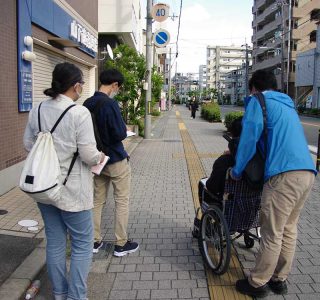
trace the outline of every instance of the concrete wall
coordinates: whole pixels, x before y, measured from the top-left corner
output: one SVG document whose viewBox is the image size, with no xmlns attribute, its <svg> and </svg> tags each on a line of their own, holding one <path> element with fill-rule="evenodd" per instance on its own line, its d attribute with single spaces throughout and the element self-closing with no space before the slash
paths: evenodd
<svg viewBox="0 0 320 300">
<path fill-rule="evenodd" d="M 98 0 L 89 0 L 91 1 L 85 0 L 65 0 L 68 4 L 84 18 L 94 29 L 98 30 Z"/>
<path fill-rule="evenodd" d="M 316 70 L 315 75 L 313 99 L 313 105 L 316 107 L 320 108 L 320 26 L 319 24 L 317 31 L 317 44 L 316 51 L 315 66 Z"/>
<path fill-rule="evenodd" d="M 141 7 L 140 0 L 98 0 L 98 28 L 99 34 L 120 34 L 122 39 L 124 43 L 128 44 L 132 47 L 136 48 L 139 52 L 142 51 L 142 47 L 141 42 L 142 38 L 141 25 Z"/>
<path fill-rule="evenodd" d="M 314 57 L 315 50 L 313 49 L 308 51 L 301 53 L 297 56 L 296 67 L 296 80 L 295 85 L 296 87 L 305 86 L 311 86 L 313 85 L 314 75 L 314 63 L 315 55 Z"/>
</svg>

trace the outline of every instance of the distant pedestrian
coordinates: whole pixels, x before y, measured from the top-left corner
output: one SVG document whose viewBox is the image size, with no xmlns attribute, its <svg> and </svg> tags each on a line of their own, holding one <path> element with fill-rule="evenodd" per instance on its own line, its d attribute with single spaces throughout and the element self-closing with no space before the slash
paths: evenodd
<svg viewBox="0 0 320 300">
<path fill-rule="evenodd" d="M 129 213 L 129 203 L 131 176 L 131 169 L 129 161 L 129 157 L 123 146 L 122 142 L 127 136 L 127 130 L 126 125 L 122 117 L 118 102 L 114 99 L 124 81 L 124 77 L 118 70 L 112 69 L 104 70 L 100 75 L 100 89 L 90 98 L 85 101 L 84 105 L 92 112 L 97 105 L 100 105 L 100 111 L 97 117 L 97 123 L 100 135 L 105 148 L 109 148 L 107 154 L 110 158 L 106 166 L 99 176 L 94 176 L 94 243 L 93 252 L 96 254 L 103 245 L 101 233 L 101 222 L 102 210 L 107 198 L 108 193 L 111 183 L 113 187 L 113 194 L 115 202 L 115 237 L 116 239 L 114 251 L 114 256 L 122 256 L 137 251 L 139 247 L 138 243 L 128 240 L 127 232 Z"/>
<path fill-rule="evenodd" d="M 79 155 L 76 160 L 66 185 L 62 185 L 61 200 L 56 206 L 38 203 L 44 223 L 47 241 L 46 253 L 48 274 L 53 288 L 54 299 L 58 300 L 87 299 L 87 279 L 92 259 L 93 231 L 92 211 L 93 205 L 93 196 L 92 177 L 90 167 L 103 161 L 105 155 L 97 150 L 95 140 L 91 116 L 87 109 L 80 105 L 76 105 L 67 112 L 53 133 L 54 144 L 59 160 L 63 179 L 65 178 L 72 159 L 75 152 L 78 151 Z M 51 88 L 45 89 L 44 94 L 51 98 L 41 103 L 40 118 L 42 131 L 50 131 L 64 110 L 80 98 L 84 84 L 82 71 L 71 63 L 62 63 L 55 66 L 53 73 Z M 28 121 L 24 136 L 24 144 L 27 151 L 31 150 L 39 131 L 38 122 L 38 116 L 39 104 L 30 111 Z M 66 260 L 66 254 L 67 232 L 71 237 L 71 262 L 69 275 L 67 275 Z"/>
<path fill-rule="evenodd" d="M 251 271 L 247 279 L 237 280 L 236 287 L 241 293 L 256 297 L 263 297 L 267 295 L 270 289 L 277 294 L 287 294 L 287 288 L 286 281 L 291 269 L 295 251 L 297 236 L 297 225 L 300 213 L 307 199 L 313 184 L 316 172 L 308 147 L 300 121 L 291 98 L 285 94 L 277 92 L 277 84 L 274 73 L 261 70 L 254 72 L 249 83 L 249 88 L 253 95 L 246 104 L 246 108 L 242 124 L 242 131 L 236 157 L 236 163 L 231 172 L 232 179 L 240 179 L 246 165 L 255 154 L 257 142 L 260 148 L 264 150 L 263 123 L 263 116 L 261 107 L 254 93 L 263 92 L 265 99 L 267 115 L 267 147 L 265 171 L 265 183 L 263 189 L 261 204 L 261 235 L 260 248 L 256 260 L 255 266 Z"/>
<path fill-rule="evenodd" d="M 191 113 L 191 118 L 195 119 L 196 115 L 196 111 L 198 110 L 198 104 L 195 100 L 195 98 L 193 98 L 190 105 Z"/>
</svg>

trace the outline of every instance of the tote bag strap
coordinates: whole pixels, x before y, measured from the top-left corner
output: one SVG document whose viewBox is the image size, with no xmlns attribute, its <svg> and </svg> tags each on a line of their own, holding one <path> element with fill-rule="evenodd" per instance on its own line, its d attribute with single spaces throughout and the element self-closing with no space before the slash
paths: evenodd
<svg viewBox="0 0 320 300">
<path fill-rule="evenodd" d="M 266 160 L 267 152 L 267 137 L 268 133 L 267 126 L 267 113 L 265 99 L 264 94 L 260 92 L 255 94 L 254 95 L 258 101 L 262 109 L 263 117 L 263 128 L 264 146 L 264 156 Z"/>
</svg>

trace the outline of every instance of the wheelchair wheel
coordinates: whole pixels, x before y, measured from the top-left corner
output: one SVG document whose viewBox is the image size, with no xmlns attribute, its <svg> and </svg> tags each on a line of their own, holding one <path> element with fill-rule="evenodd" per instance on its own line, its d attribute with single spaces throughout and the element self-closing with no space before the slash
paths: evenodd
<svg viewBox="0 0 320 300">
<path fill-rule="evenodd" d="M 223 214 L 219 208 L 213 205 L 203 214 L 201 221 L 200 231 L 200 235 L 198 240 L 200 252 L 205 260 L 206 264 L 210 267 L 215 274 L 220 275 L 226 272 L 230 262 L 231 250 L 231 245 L 229 232 L 227 223 Z"/>
<path fill-rule="evenodd" d="M 252 238 L 246 233 L 244 233 L 244 240 L 246 248 L 248 248 L 249 249 L 253 247 L 255 242 L 253 238 Z"/>
</svg>

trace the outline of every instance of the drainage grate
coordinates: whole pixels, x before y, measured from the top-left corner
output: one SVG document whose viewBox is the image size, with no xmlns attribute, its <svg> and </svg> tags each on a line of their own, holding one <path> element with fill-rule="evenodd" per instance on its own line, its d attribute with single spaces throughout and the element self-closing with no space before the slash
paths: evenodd
<svg viewBox="0 0 320 300">
<path fill-rule="evenodd" d="M 104 245 L 100 248 L 98 253 L 93 255 L 93 260 L 104 260 L 108 258 L 112 254 L 114 247 L 113 243 L 107 242 L 108 241 L 103 241 Z"/>
</svg>

